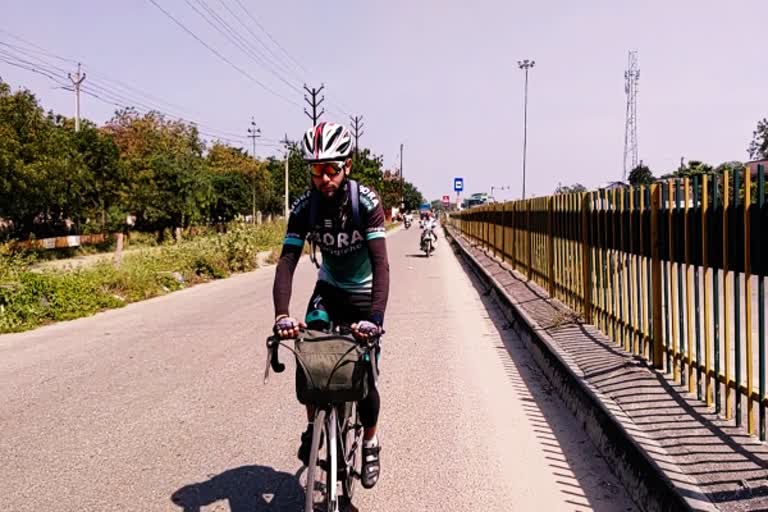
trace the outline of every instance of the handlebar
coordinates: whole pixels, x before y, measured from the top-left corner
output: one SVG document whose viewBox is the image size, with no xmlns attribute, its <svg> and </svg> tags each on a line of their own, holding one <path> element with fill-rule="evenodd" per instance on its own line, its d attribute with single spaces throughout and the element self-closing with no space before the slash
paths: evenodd
<svg viewBox="0 0 768 512">
<path fill-rule="evenodd" d="M 276 334 L 268 337 L 266 341 L 267 349 L 267 362 L 265 366 L 264 385 L 268 383 L 270 367 L 276 373 L 282 373 L 285 369 L 285 365 L 279 361 L 279 347 L 282 340 Z M 379 344 L 380 338 L 384 333 L 383 328 L 378 336 L 368 338 L 366 341 L 359 341 L 357 342 L 369 349 L 370 359 L 375 381 L 378 377 L 378 370 L 375 361 L 376 354 L 373 349 Z M 339 334 L 348 335 L 352 333 L 350 326 L 339 326 Z"/>
<path fill-rule="evenodd" d="M 268 384 L 268 380 L 270 367 L 277 373 L 282 373 L 285 369 L 285 365 L 279 361 L 279 353 L 278 348 L 280 344 L 280 339 L 276 336 L 271 336 L 267 338 L 267 363 L 265 369 L 264 384 Z"/>
</svg>

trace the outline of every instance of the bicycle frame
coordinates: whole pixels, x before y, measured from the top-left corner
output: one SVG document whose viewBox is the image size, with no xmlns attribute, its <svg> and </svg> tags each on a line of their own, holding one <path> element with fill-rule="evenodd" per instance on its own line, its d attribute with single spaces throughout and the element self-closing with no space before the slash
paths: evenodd
<svg viewBox="0 0 768 512">
<path fill-rule="evenodd" d="M 341 481 L 348 498 L 351 502 L 352 479 L 360 476 L 353 467 L 354 457 L 362 443 L 357 439 L 350 448 L 346 438 L 339 444 L 339 436 L 347 432 L 346 428 L 351 416 L 349 403 L 342 404 L 327 404 L 316 407 L 312 446 L 307 475 L 305 511 L 314 512 L 314 498 L 315 474 L 318 464 L 320 438 L 325 431 L 327 438 L 327 457 L 325 501 L 329 512 L 338 512 L 340 503 L 337 483 L 339 479 L 339 457 L 342 457 L 346 479 Z M 263 383 L 268 384 L 270 367 L 278 374 L 285 370 L 285 365 L 279 362 L 278 349 L 281 345 L 289 350 L 294 351 L 274 335 L 267 338 L 267 361 Z M 378 379 L 376 356 L 379 341 L 378 337 L 366 343 L 368 358 L 375 383 Z M 355 436 L 362 439 L 362 426 L 354 424 Z M 340 444 L 342 448 L 342 453 L 337 452 Z"/>
</svg>

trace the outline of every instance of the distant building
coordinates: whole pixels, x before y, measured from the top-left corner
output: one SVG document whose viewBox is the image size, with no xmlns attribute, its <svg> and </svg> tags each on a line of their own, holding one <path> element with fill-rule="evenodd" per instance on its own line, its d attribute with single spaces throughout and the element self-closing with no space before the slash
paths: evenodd
<svg viewBox="0 0 768 512">
<path fill-rule="evenodd" d="M 475 193 L 464 199 L 462 203 L 462 209 L 470 208 L 474 206 L 483 205 L 489 203 L 489 198 L 487 193 Z"/>
<path fill-rule="evenodd" d="M 603 185 L 600 189 L 608 190 L 625 188 L 629 186 L 629 184 L 621 181 L 611 181 Z"/>
<path fill-rule="evenodd" d="M 757 177 L 758 169 L 758 165 L 762 165 L 765 171 L 764 172 L 768 173 L 768 159 L 763 159 L 761 160 L 756 160 L 744 163 L 745 165 L 750 171 L 751 175 L 755 178 Z"/>
</svg>

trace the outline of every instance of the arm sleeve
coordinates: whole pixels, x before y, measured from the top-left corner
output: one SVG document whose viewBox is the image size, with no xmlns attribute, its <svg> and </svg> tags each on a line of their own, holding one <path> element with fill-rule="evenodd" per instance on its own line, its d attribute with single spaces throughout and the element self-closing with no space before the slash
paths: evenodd
<svg viewBox="0 0 768 512">
<path fill-rule="evenodd" d="M 383 325 L 383 321 L 388 299 L 390 275 L 387 251 L 385 238 L 379 238 L 367 242 L 371 260 L 373 277 L 372 304 L 371 315 L 370 320 L 380 326 Z"/>
<path fill-rule="evenodd" d="M 295 269 L 301 256 L 308 229 L 308 199 L 306 194 L 297 200 L 292 209 L 289 220 L 282 250 L 276 269 L 273 287 L 273 300 L 276 318 L 279 315 L 289 315 L 289 307 L 292 290 L 292 282 Z"/>
<path fill-rule="evenodd" d="M 366 239 L 373 273 L 371 321 L 382 326 L 388 300 L 390 276 L 385 234 L 385 218 L 383 209 L 374 191 L 371 190 L 367 198 L 370 201 L 364 201 L 368 215 L 366 233 Z"/>
<path fill-rule="evenodd" d="M 282 315 L 289 315 L 289 307 L 292 290 L 292 284 L 294 272 L 301 255 L 302 247 L 291 245 L 284 245 L 277 265 L 273 287 L 273 297 L 275 316 Z"/>
</svg>

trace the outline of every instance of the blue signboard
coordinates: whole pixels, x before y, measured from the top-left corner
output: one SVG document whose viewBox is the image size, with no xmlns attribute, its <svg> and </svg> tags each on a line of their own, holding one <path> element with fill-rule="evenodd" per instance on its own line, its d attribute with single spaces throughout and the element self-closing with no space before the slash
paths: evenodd
<svg viewBox="0 0 768 512">
<path fill-rule="evenodd" d="M 453 182 L 454 184 L 454 190 L 455 192 L 459 192 L 463 191 L 463 178 L 459 177 L 455 177 Z"/>
</svg>

